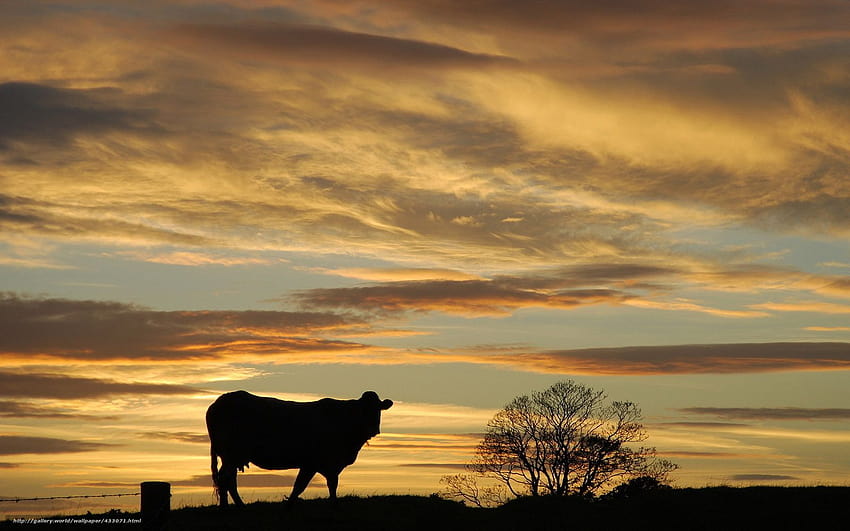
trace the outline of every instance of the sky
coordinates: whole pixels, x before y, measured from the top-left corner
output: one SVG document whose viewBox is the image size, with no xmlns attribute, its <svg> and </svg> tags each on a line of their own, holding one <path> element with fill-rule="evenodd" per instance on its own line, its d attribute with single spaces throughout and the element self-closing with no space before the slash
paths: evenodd
<svg viewBox="0 0 850 531">
<path fill-rule="evenodd" d="M 204 412 L 218 394 L 237 389 L 286 399 L 355 398 L 368 389 L 396 402 L 383 416 L 382 430 L 341 478 L 340 494 L 427 494 L 440 490 L 439 477 L 463 470 L 492 415 L 513 398 L 568 378 L 641 406 L 651 446 L 678 465 L 674 485 L 847 485 L 850 477 L 850 128 L 850 4 L 841 0 L 629 1 L 375 0 L 53 0 L 6 0 L 0 11 L 0 498 L 137 492 L 141 480 L 171 481 L 175 505 L 213 502 Z M 239 478 L 245 500 L 281 499 L 296 473 L 252 470 Z M 0 515 L 69 511 L 138 503 L 131 498 L 0 504 Z M 319 478 L 307 495 L 325 495 Z"/>
</svg>

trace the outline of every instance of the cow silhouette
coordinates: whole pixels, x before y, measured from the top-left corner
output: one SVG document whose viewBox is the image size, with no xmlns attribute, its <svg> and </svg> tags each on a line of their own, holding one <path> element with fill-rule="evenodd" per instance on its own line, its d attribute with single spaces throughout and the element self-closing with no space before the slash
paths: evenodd
<svg viewBox="0 0 850 531">
<path fill-rule="evenodd" d="M 381 412 L 393 406 L 392 400 L 381 400 L 374 391 L 366 391 L 358 400 L 339 400 L 327 398 L 312 402 L 297 402 L 257 396 L 244 391 L 236 391 L 221 395 L 207 410 L 206 422 L 211 444 L 210 448 L 212 476 L 221 507 L 228 505 L 228 492 L 236 505 L 244 505 L 237 489 L 237 470 L 242 472 L 249 463 L 268 470 L 299 469 L 289 500 L 294 501 L 305 489 L 317 472 L 325 477 L 331 500 L 335 499 L 340 473 L 345 467 L 354 463 L 361 448 L 370 439 L 380 433 Z"/>
</svg>

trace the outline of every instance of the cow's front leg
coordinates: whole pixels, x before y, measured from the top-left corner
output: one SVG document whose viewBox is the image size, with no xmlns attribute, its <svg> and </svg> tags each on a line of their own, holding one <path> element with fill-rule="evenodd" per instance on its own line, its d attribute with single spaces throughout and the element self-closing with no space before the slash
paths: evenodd
<svg viewBox="0 0 850 531">
<path fill-rule="evenodd" d="M 237 490 L 236 474 L 234 473 L 233 477 L 232 486 L 229 490 L 230 494 L 233 499 L 235 505 L 241 507 L 245 505 L 239 494 Z"/>
<path fill-rule="evenodd" d="M 233 501 L 236 506 L 244 506 L 244 503 L 237 490 L 237 467 L 230 464 L 223 464 L 219 475 L 222 479 L 219 485 L 220 503 L 223 507 L 227 505 L 227 492 L 232 497 Z"/>
<path fill-rule="evenodd" d="M 332 500 L 336 500 L 337 496 L 337 491 L 339 479 L 339 472 L 334 472 L 332 473 L 323 473 L 323 475 L 326 479 L 326 481 L 329 493 L 329 498 Z"/>
<path fill-rule="evenodd" d="M 221 467 L 214 476 L 214 481 L 219 500 L 219 505 L 225 508 L 228 504 L 228 491 L 230 490 L 231 482 L 235 480 L 235 476 L 236 472 L 235 468 L 231 468 L 223 463 Z"/>
<path fill-rule="evenodd" d="M 305 468 L 301 468 L 295 480 L 292 492 L 289 499 L 290 503 L 295 501 L 306 488 L 317 471 Z"/>
</svg>

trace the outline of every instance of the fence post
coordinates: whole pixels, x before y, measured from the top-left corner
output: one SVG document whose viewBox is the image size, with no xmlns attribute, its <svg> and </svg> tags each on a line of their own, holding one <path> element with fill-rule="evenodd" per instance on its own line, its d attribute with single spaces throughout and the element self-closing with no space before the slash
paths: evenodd
<svg viewBox="0 0 850 531">
<path fill-rule="evenodd" d="M 163 529 L 168 519 L 170 511 L 170 483 L 155 481 L 141 482 L 141 491 L 140 509 L 143 529 L 148 530 L 159 530 Z"/>
</svg>

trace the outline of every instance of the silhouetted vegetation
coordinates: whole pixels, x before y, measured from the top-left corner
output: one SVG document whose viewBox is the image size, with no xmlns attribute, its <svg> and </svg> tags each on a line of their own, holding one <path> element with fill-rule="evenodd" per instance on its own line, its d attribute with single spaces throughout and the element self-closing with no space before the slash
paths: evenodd
<svg viewBox="0 0 850 531">
<path fill-rule="evenodd" d="M 711 530 L 768 530 L 843 529 L 847 527 L 846 503 L 850 498 L 850 487 L 716 487 L 693 489 L 646 488 L 642 485 L 627 496 L 609 496 L 593 499 L 577 496 L 552 496 L 520 497 L 496 508 L 471 507 L 437 497 L 406 496 L 342 497 L 335 502 L 328 499 L 302 500 L 293 506 L 275 502 L 255 502 L 241 508 L 208 506 L 173 510 L 166 529 L 186 531 L 207 530 L 263 530 L 267 529 L 347 531 L 360 530 L 379 531 L 402 530 L 521 530 L 525 531 L 579 529 L 585 531 L 620 529 L 657 531 L 672 530 L 706 531 Z M 114 526 L 81 524 L 76 526 L 50 525 L 50 529 L 110 529 Z M 0 524 L 1 529 L 22 529 L 21 525 L 8 521 Z M 139 529 L 137 524 L 116 527 L 120 529 Z"/>
<path fill-rule="evenodd" d="M 483 440 L 477 447 L 475 458 L 468 468 L 471 473 L 443 477 L 443 497 L 460 500 L 480 507 L 499 504 L 511 496 L 538 495 L 593 497 L 624 483 L 644 478 L 644 485 L 662 485 L 677 465 L 657 457 L 655 447 L 633 446 L 648 437 L 642 423 L 641 411 L 634 402 L 608 401 L 604 392 L 567 380 L 553 385 L 548 389 L 515 398 L 488 422 Z"/>
</svg>

